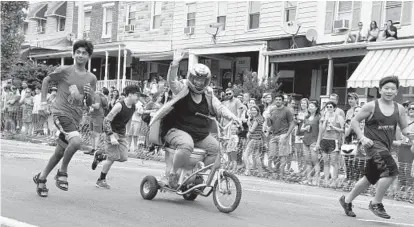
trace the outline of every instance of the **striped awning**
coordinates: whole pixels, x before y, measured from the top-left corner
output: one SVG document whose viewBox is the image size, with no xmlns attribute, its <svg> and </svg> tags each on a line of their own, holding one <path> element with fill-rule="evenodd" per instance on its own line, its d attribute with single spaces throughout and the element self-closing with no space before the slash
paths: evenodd
<svg viewBox="0 0 414 227">
<path fill-rule="evenodd" d="M 33 19 L 42 19 L 46 20 L 45 13 L 47 10 L 47 5 L 46 3 L 42 3 L 37 5 L 36 5 L 30 8 L 29 7 L 28 17 L 26 18 Z"/>
<path fill-rule="evenodd" d="M 45 14 L 46 17 L 53 16 L 66 17 L 66 13 L 67 3 L 66 1 L 57 1 L 59 2 L 55 2 L 49 3 L 49 5 L 48 9 Z"/>
<path fill-rule="evenodd" d="M 401 46 L 392 48 L 376 49 L 370 50 L 361 62 L 357 68 L 348 80 L 347 85 L 348 88 L 371 88 L 379 86 L 379 81 L 384 77 L 394 75 L 399 77 L 401 86 L 406 87 L 414 86 L 414 46 Z"/>
</svg>

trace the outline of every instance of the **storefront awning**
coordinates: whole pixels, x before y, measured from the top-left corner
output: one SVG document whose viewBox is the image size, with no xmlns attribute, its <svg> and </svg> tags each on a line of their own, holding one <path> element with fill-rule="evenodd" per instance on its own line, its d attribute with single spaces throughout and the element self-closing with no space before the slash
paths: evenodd
<svg viewBox="0 0 414 227">
<path fill-rule="evenodd" d="M 348 80 L 347 85 L 350 88 L 370 88 L 379 86 L 379 82 L 383 77 L 393 75 L 398 76 L 400 80 L 400 85 L 404 87 L 414 86 L 414 40 L 402 40 L 398 41 L 380 42 L 368 47 L 368 52 L 357 68 Z"/>
<path fill-rule="evenodd" d="M 56 2 L 50 3 L 49 8 L 46 12 L 45 15 L 47 17 L 51 16 L 66 17 L 66 13 L 67 3 L 66 1 L 60 1 Z"/>
<path fill-rule="evenodd" d="M 29 9 L 28 16 L 29 19 L 39 19 L 46 20 L 45 13 L 47 10 L 47 5 L 46 3 L 42 3 L 38 5 L 37 5 L 32 8 Z"/>
</svg>

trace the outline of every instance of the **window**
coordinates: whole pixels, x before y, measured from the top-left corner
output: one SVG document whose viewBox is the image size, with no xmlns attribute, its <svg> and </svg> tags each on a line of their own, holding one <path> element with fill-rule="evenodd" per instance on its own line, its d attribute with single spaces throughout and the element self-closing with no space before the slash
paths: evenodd
<svg viewBox="0 0 414 227">
<path fill-rule="evenodd" d="M 135 25 L 136 21 L 136 6 L 134 5 L 130 5 L 128 8 L 127 20 L 127 24 L 130 25 Z"/>
<path fill-rule="evenodd" d="M 37 32 L 40 33 L 45 33 L 46 24 L 46 20 L 41 20 L 40 18 L 38 21 Z"/>
<path fill-rule="evenodd" d="M 260 14 L 261 2 L 259 1 L 250 1 L 249 4 L 249 29 L 255 29 L 259 28 L 260 20 Z"/>
<path fill-rule="evenodd" d="M 333 20 L 348 20 L 352 30 L 358 30 L 358 24 L 361 19 L 361 1 L 326 1 L 325 24 L 325 34 L 332 33 L 333 31 Z"/>
<path fill-rule="evenodd" d="M 161 25 L 161 18 L 162 6 L 162 2 L 156 1 L 154 3 L 153 1 L 152 17 L 152 21 L 151 28 L 154 29 L 159 29 Z"/>
<path fill-rule="evenodd" d="M 343 19 L 350 20 L 352 19 L 352 1 L 339 1 L 337 15 L 337 19 L 339 20 Z"/>
<path fill-rule="evenodd" d="M 111 8 L 104 8 L 104 23 L 103 36 L 106 37 L 111 37 L 112 33 L 112 27 L 113 9 Z"/>
<path fill-rule="evenodd" d="M 296 19 L 297 5 L 297 1 L 287 1 L 285 7 L 285 22 L 294 21 Z"/>
<path fill-rule="evenodd" d="M 387 1 L 385 5 L 385 16 L 386 20 L 391 20 L 394 22 L 398 22 L 401 20 L 402 8 L 402 1 Z"/>
<path fill-rule="evenodd" d="M 85 12 L 84 19 L 84 32 L 88 32 L 90 31 L 91 23 L 91 12 Z"/>
<path fill-rule="evenodd" d="M 57 29 L 58 33 L 60 31 L 64 31 L 65 29 L 65 22 L 67 20 L 63 17 L 57 17 Z"/>
<path fill-rule="evenodd" d="M 196 8 L 196 4 L 194 3 L 190 4 L 187 4 L 187 27 L 195 27 Z"/>
<path fill-rule="evenodd" d="M 220 30 L 225 30 L 226 23 L 227 7 L 227 2 L 223 1 L 224 2 L 218 2 L 217 7 L 217 23 L 219 23 L 223 25 L 224 26 L 220 27 Z"/>
<path fill-rule="evenodd" d="M 372 12 L 371 19 L 377 22 L 378 25 L 381 29 L 386 22 L 386 21 L 391 20 L 395 23 L 403 25 L 410 25 L 411 21 L 412 1 L 374 1 L 372 7 Z"/>
</svg>

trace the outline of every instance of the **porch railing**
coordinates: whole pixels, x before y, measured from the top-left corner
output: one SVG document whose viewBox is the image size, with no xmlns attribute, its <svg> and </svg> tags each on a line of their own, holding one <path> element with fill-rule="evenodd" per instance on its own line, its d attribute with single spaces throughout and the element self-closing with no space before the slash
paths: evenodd
<svg viewBox="0 0 414 227">
<path fill-rule="evenodd" d="M 121 93 L 124 87 L 122 87 L 122 80 L 119 81 L 119 85 L 117 82 L 117 80 L 108 80 L 105 82 L 104 80 L 100 80 L 96 82 L 98 83 L 97 84 L 96 89 L 99 90 L 103 87 L 109 88 L 113 86 L 119 90 Z M 125 86 L 138 83 L 138 81 L 136 80 L 125 80 Z"/>
</svg>

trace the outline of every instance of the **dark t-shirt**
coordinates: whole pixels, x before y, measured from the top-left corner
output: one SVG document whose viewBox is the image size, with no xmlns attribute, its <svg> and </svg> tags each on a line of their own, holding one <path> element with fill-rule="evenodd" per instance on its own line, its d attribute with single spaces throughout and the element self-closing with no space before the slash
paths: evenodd
<svg viewBox="0 0 414 227">
<path fill-rule="evenodd" d="M 174 128 L 181 130 L 188 133 L 192 137 L 195 142 L 200 141 L 207 137 L 209 134 L 211 124 L 209 119 L 199 116 L 194 115 L 198 112 L 205 115 L 209 115 L 208 103 L 205 95 L 202 95 L 202 101 L 198 104 L 194 102 L 192 98 L 190 92 L 188 95 L 180 100 L 174 105 L 174 109 L 169 113 L 163 121 L 164 127 L 165 127 L 163 131 L 166 133 L 169 129 Z"/>
<path fill-rule="evenodd" d="M 270 112 L 270 118 L 266 120 L 268 121 L 266 125 L 271 126 L 270 132 L 271 131 L 274 136 L 285 134 L 288 132 L 290 125 L 293 120 L 293 114 L 291 110 L 284 106 L 281 108 L 273 108 Z"/>
<path fill-rule="evenodd" d="M 51 110 L 54 115 L 61 116 L 65 116 L 71 118 L 75 124 L 79 124 L 81 119 L 82 119 L 83 113 L 84 86 L 89 83 L 92 84 L 96 84 L 96 76 L 90 72 L 80 73 L 75 72 L 75 66 L 73 65 L 71 66 L 61 66 L 57 68 L 54 72 L 49 75 L 52 81 L 54 81 L 58 83 L 56 99 L 52 105 Z"/>
<path fill-rule="evenodd" d="M 392 32 L 396 32 L 394 33 L 396 34 L 392 35 L 387 31 L 389 30 L 385 30 L 385 34 L 386 38 L 393 37 L 396 39 L 398 39 L 397 36 L 397 28 L 395 26 L 391 26 L 390 29 Z"/>
<path fill-rule="evenodd" d="M 319 124 L 321 117 L 322 116 L 318 115 L 314 117 L 312 121 L 307 118 L 304 121 L 304 126 L 310 125 L 310 132 L 306 131 L 303 133 L 304 137 L 303 138 L 303 142 L 306 146 L 310 146 L 313 143 L 317 142 L 317 140 L 319 132 Z M 300 128 L 299 129 L 300 131 Z"/>
</svg>

